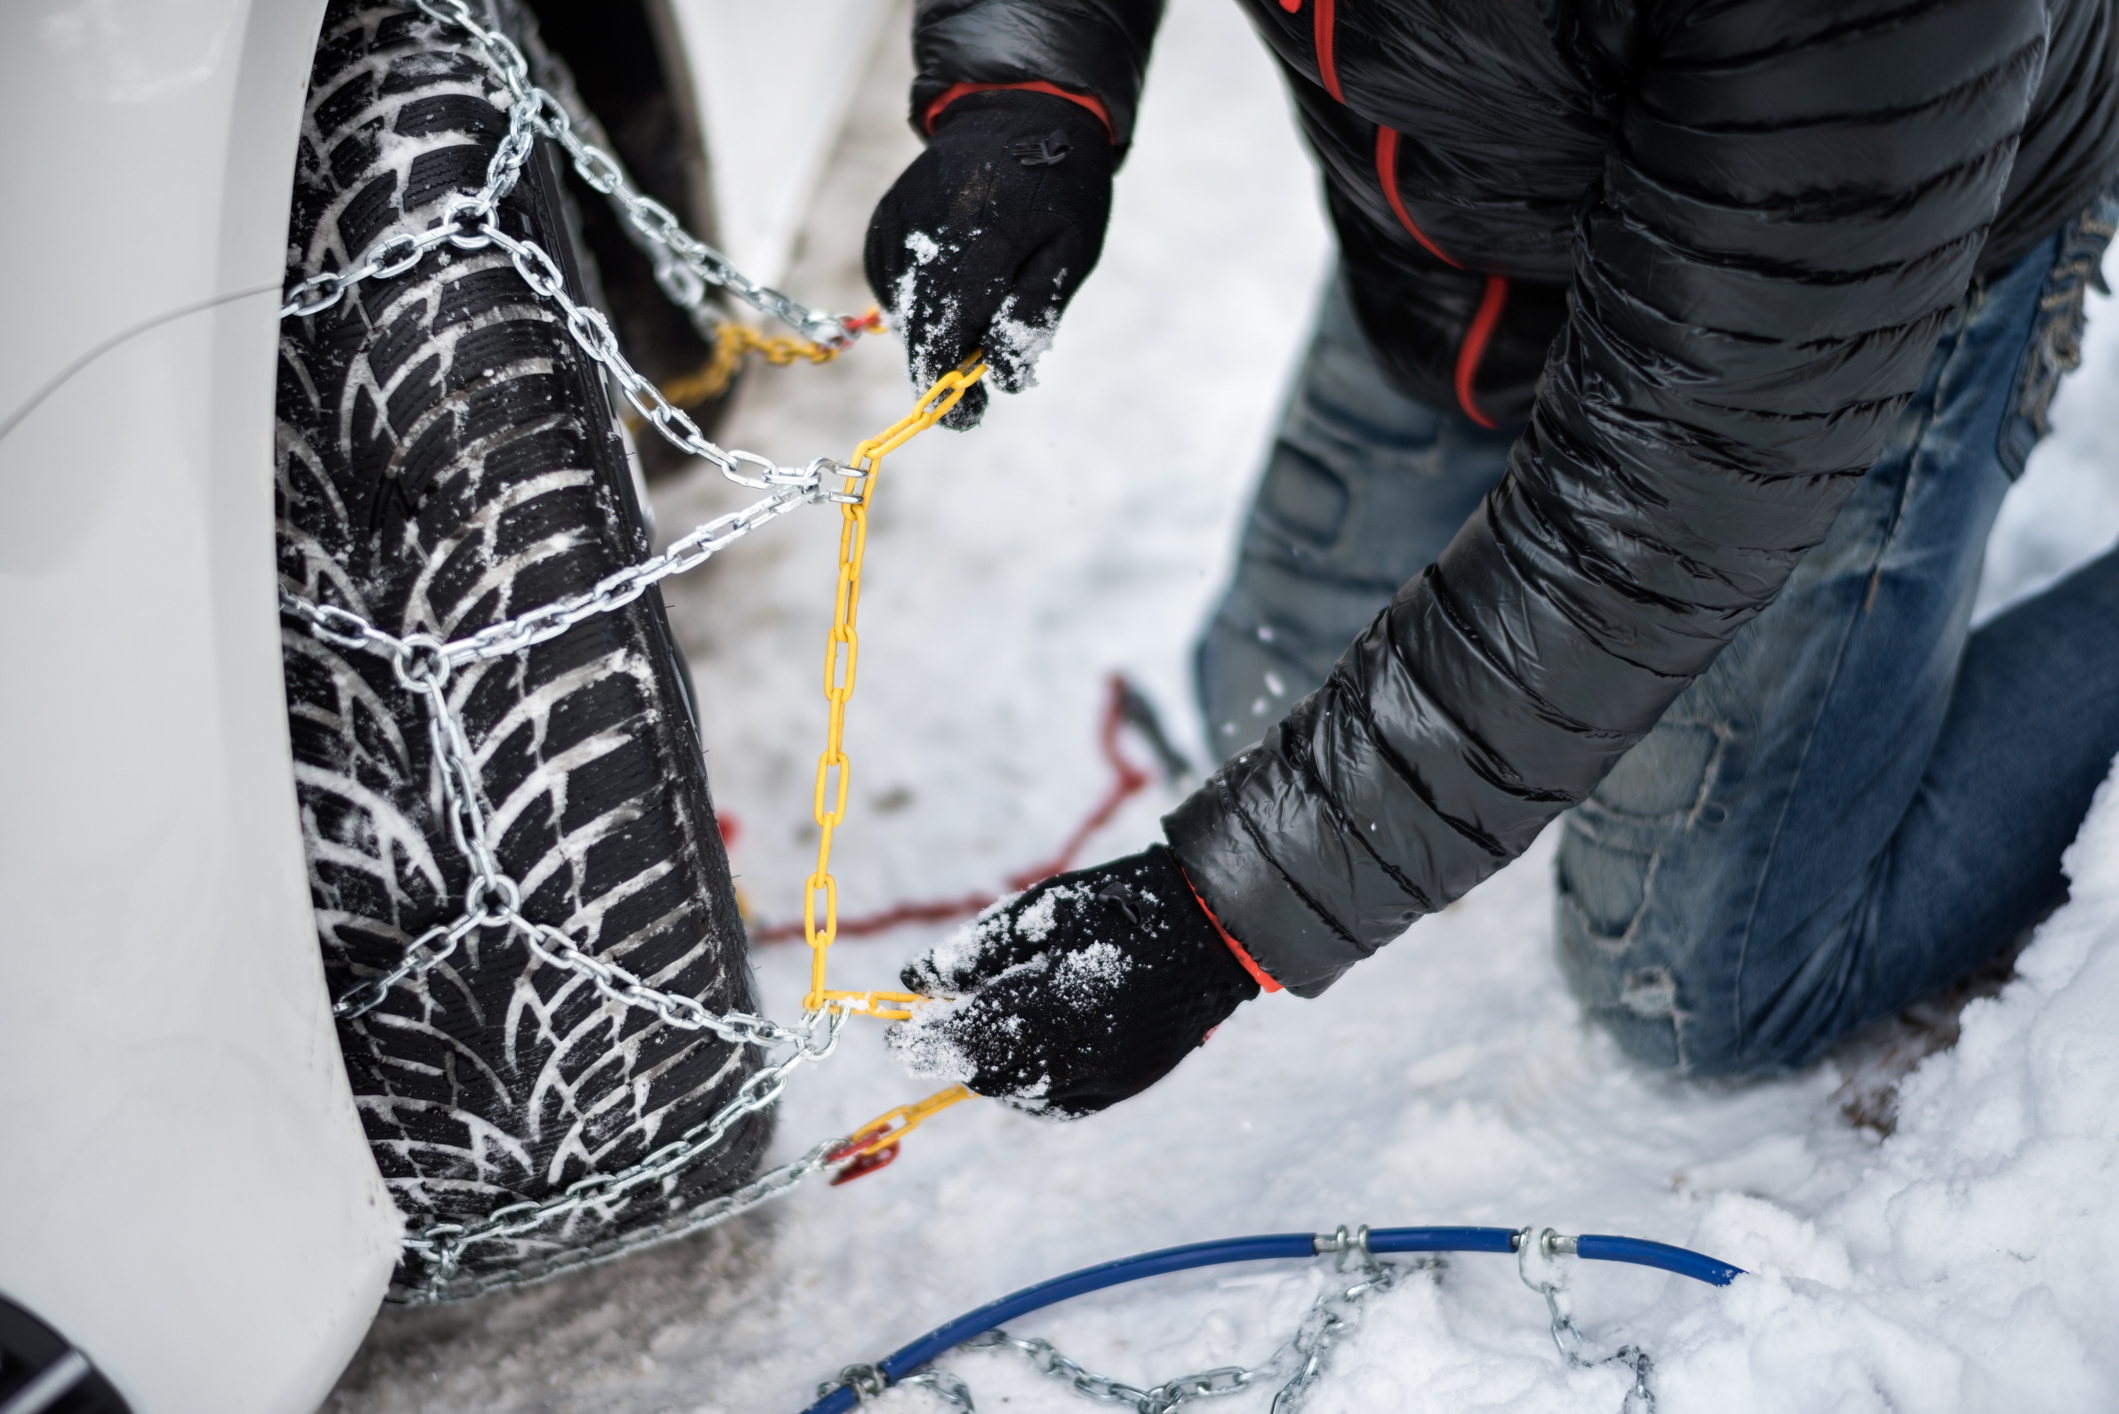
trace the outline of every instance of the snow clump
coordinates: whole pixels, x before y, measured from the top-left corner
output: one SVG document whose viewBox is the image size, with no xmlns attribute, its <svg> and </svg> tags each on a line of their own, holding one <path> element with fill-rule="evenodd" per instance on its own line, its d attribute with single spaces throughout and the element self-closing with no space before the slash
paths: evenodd
<svg viewBox="0 0 2119 1414">
<path fill-rule="evenodd" d="M 1718 1301 L 1686 1303 L 1656 1347 L 1666 1409 L 1712 1408 L 1732 1414 L 1817 1410 L 2078 1411 L 2119 1407 L 2119 972 L 2119 775 L 2107 780 L 2065 862 L 2072 900 L 2040 928 L 2001 995 L 1967 1005 L 1957 1046 L 1928 1058 L 1901 1086 L 1898 1127 L 1843 1195 L 1809 1218 L 1759 1197 L 1727 1192 L 1709 1202 L 1690 1243 L 1749 1269 Z"/>
</svg>

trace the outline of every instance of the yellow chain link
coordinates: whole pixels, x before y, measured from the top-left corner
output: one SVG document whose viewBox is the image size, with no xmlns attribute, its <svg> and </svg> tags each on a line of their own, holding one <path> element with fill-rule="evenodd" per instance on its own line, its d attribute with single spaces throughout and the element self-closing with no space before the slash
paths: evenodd
<svg viewBox="0 0 2119 1414">
<path fill-rule="evenodd" d="M 829 867 L 835 829 L 845 819 L 851 764 L 843 748 L 844 709 L 854 690 L 858 651 L 856 624 L 869 511 L 875 495 L 882 459 L 945 416 L 987 369 L 981 354 L 976 353 L 929 388 L 906 417 L 854 449 L 850 467 L 861 474 L 857 501 L 842 504 L 842 525 L 833 623 L 827 643 L 824 688 L 830 706 L 826 745 L 818 764 L 813 805 L 820 834 L 816 868 L 804 885 L 804 935 L 812 951 L 811 987 L 803 1005 L 807 1011 L 833 1005 L 893 1020 L 909 1019 L 911 1013 L 895 1005 L 921 1000 L 911 993 L 832 991 L 825 987 L 826 957 L 838 931 L 836 884 Z M 818 927 L 818 894 L 824 898 L 824 923 Z"/>
<path fill-rule="evenodd" d="M 729 322 L 718 325 L 711 357 L 696 370 L 659 387 L 664 398 L 677 407 L 691 407 L 724 393 L 744 356 L 755 351 L 773 366 L 787 366 L 802 360 L 819 365 L 834 361 L 842 350 L 790 335 L 767 335 L 756 327 Z M 873 309 L 857 323 L 857 329 L 881 328 L 880 318 Z M 624 419 L 629 430 L 637 430 L 644 422 L 636 412 L 628 412 Z"/>
<path fill-rule="evenodd" d="M 837 357 L 839 350 L 789 335 L 768 336 L 752 326 L 730 323 L 719 326 L 712 356 L 699 369 L 662 387 L 666 399 L 678 406 L 690 406 L 716 396 L 725 391 L 742 358 L 751 351 L 761 354 L 770 365 L 788 366 L 803 358 L 814 364 L 828 363 Z"/>
<path fill-rule="evenodd" d="M 977 1098 L 975 1093 L 962 1084 L 956 1084 L 935 1093 L 913 1104 L 896 1107 L 857 1129 L 834 1155 L 834 1159 L 854 1159 L 896 1145 L 934 1114 L 964 1100 Z"/>
</svg>

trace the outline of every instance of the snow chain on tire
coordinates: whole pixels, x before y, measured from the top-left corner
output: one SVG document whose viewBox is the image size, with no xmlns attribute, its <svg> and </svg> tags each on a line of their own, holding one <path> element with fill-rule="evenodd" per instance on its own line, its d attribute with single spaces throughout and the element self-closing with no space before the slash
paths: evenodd
<svg viewBox="0 0 2119 1414">
<path fill-rule="evenodd" d="M 304 599 L 341 605 L 389 632 L 450 639 L 574 594 L 649 553 L 647 532 L 603 380 L 549 304 L 532 297 L 503 250 L 438 251 L 401 274 L 364 280 L 324 313 L 283 321 L 277 402 L 276 486 L 281 584 Z M 686 678 L 657 591 L 523 652 L 465 667 L 447 683 L 475 756 L 495 849 L 529 920 L 563 930 L 588 953 L 720 1013 L 757 1009 L 745 940 L 710 799 Z M 371 1149 L 412 1232 L 447 1229 L 632 1166 L 717 1113 L 763 1064 L 758 1051 L 614 1002 L 577 971 L 536 966 L 519 933 L 474 928 L 447 960 L 338 1030 Z M 300 814 L 327 980 L 335 997 L 398 960 L 415 938 L 461 914 L 470 868 L 452 840 L 424 713 L 381 657 L 341 649 L 291 623 L 282 642 Z M 493 76 L 460 34 L 399 6 L 332 0 L 306 102 L 289 233 L 289 282 L 350 265 L 384 231 L 429 225 L 452 195 L 478 189 L 507 125 Z M 423 1300 L 471 1294 L 637 1245 L 752 1178 L 771 1131 L 770 1110 L 744 1116 L 715 1151 L 656 1182 L 579 1206 L 541 1230 L 478 1244 L 440 1270 L 415 1247 L 400 1263 L 392 1295 Z M 502 227 L 551 251 L 574 290 L 583 276 L 558 168 L 542 143 L 499 210 Z M 520 36 L 520 13 L 502 8 L 495 19 Z"/>
</svg>

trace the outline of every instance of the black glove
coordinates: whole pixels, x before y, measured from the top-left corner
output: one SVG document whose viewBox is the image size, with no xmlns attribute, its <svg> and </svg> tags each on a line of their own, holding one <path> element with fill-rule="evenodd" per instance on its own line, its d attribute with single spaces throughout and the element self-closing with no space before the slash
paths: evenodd
<svg viewBox="0 0 2119 1414">
<path fill-rule="evenodd" d="M 907 989 L 956 1000 L 921 1005 L 912 1020 L 890 1028 L 888 1043 L 912 1073 L 954 1079 L 1027 1112 L 1059 1118 L 1086 1116 L 1140 1092 L 1167 1074 L 1242 1002 L 1258 996 L 1260 987 L 1234 955 L 1192 891 L 1175 855 L 1159 844 L 1147 852 L 1051 879 L 991 908 L 963 930 L 902 971 Z"/>
<path fill-rule="evenodd" d="M 878 203 L 866 238 L 865 265 L 872 290 L 906 341 L 912 380 L 922 390 L 982 346 L 991 371 L 942 421 L 959 431 L 977 425 L 986 405 L 985 381 L 1014 393 L 1031 384 L 1034 362 L 1048 344 L 1066 305 L 1100 256 L 1109 210 L 1115 155 L 1109 134 L 1095 114 L 1069 100 L 1038 92 L 1003 90 L 968 94 L 944 109 L 928 146 Z"/>
</svg>

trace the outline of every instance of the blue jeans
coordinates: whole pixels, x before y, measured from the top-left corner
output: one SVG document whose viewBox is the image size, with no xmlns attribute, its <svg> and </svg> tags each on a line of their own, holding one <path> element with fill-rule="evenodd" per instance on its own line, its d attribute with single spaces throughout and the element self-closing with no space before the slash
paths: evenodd
<svg viewBox="0 0 2119 1414">
<path fill-rule="evenodd" d="M 1804 1065 L 1841 1036 L 1971 972 L 2065 894 L 2059 861 L 2119 747 L 2119 552 L 2112 552 L 1970 633 L 1969 620 L 1989 531 L 2080 337 L 2082 284 L 2093 277 L 2119 204 L 2103 201 L 2011 269 L 1975 284 L 1939 341 L 1919 391 L 1824 543 L 1807 555 L 1775 603 L 1750 624 L 1561 826 L 1556 933 L 1562 968 L 1583 1006 L 1638 1061 L 1695 1075 L 1767 1072 Z M 1217 746 L 1240 749 L 1286 708 L 1272 703 L 1246 719 L 1267 661 L 1292 700 L 1320 683 L 1334 656 L 1401 582 L 1427 565 L 1500 470 L 1509 438 L 1420 406 L 1345 367 L 1360 341 L 1328 299 L 1246 535 L 1237 579 L 1200 644 L 1200 687 Z M 1331 517 L 1298 513 L 1342 504 L 1380 517 L 1423 505 L 1392 526 L 1342 516 L 1336 539 L 1299 533 Z M 1356 618 L 1345 605 L 1359 576 L 1378 587 Z M 1303 575 L 1314 565 L 1323 590 L 1304 604 Z"/>
<path fill-rule="evenodd" d="M 1402 584 L 1434 560 L 1503 472 L 1520 426 L 1487 431 L 1456 412 L 1439 412 L 1396 391 L 1378 371 L 1336 275 L 1322 297 L 1310 348 L 1295 382 L 1240 544 L 1237 572 L 1195 650 L 1196 683 L 1213 751 L 1223 760 L 1254 743 L 1298 701 L 1321 685 L 1338 658 Z"/>
</svg>

